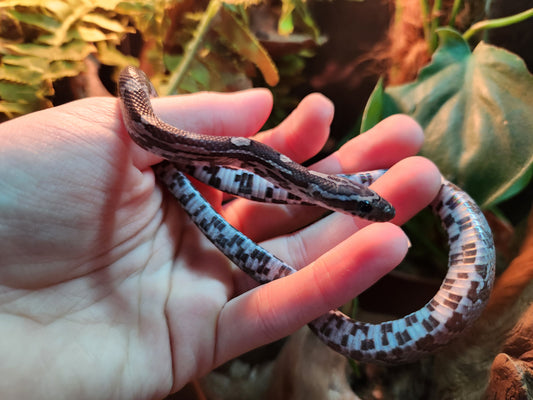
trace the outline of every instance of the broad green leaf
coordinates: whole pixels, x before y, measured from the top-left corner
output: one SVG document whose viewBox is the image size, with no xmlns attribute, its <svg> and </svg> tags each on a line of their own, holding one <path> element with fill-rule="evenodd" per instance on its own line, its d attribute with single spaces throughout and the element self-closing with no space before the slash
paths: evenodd
<svg viewBox="0 0 533 400">
<path fill-rule="evenodd" d="M 424 128 L 426 138 L 421 153 L 435 162 L 443 174 L 471 194 L 482 207 L 492 206 L 514 195 L 529 182 L 533 169 L 533 77 L 528 71 L 523 61 L 513 53 L 482 42 L 471 52 L 467 44 L 458 33 L 450 29 L 442 29 L 438 31 L 440 43 L 431 63 L 421 71 L 416 81 L 406 85 L 386 88 L 383 98 L 383 117 L 400 112 L 413 116 Z M 373 98 L 373 105 L 379 100 Z"/>
</svg>

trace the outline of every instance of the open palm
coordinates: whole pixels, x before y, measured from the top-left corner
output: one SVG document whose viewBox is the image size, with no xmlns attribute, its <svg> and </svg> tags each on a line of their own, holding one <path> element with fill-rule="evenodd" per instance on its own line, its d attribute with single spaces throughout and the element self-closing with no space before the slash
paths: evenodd
<svg viewBox="0 0 533 400">
<path fill-rule="evenodd" d="M 268 206 L 237 199 L 222 207 L 222 196 L 214 190 L 202 188 L 206 196 L 230 222 L 296 268 L 306 267 L 296 274 L 257 288 L 203 237 L 168 193 L 157 185 L 150 167 L 160 159 L 135 146 L 124 130 L 116 98 L 92 98 L 25 116 L 0 125 L 0 372 L 1 398 L 124 398 L 161 398 L 229 359 L 258 346 L 283 337 L 323 313 L 357 295 L 401 261 L 408 244 L 401 230 L 391 223 L 374 224 L 336 213 L 308 226 L 321 212 L 312 208 Z M 338 173 L 394 166 L 373 188 L 394 204 L 397 213 L 394 223 L 402 223 L 432 200 L 439 186 L 439 174 L 428 160 L 410 156 L 417 152 L 423 139 L 419 128 L 409 119 L 400 116 L 387 120 L 314 167 L 327 173 Z M 204 94 L 156 99 L 154 106 L 163 119 L 181 128 L 217 135 L 250 136 L 258 131 L 271 109 L 271 96 L 265 90 L 253 90 L 230 95 Z M 327 138 L 333 110 L 329 101 L 319 95 L 311 95 L 278 128 L 259 134 L 258 138 L 299 162 L 316 154 Z"/>
</svg>

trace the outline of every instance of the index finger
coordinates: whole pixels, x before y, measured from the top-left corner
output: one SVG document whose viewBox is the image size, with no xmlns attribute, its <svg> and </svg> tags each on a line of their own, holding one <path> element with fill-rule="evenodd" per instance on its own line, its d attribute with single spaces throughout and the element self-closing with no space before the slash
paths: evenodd
<svg viewBox="0 0 533 400">
<path fill-rule="evenodd" d="M 234 93 L 202 93 L 156 98 L 152 100 L 152 105 L 157 116 L 169 124 L 178 128 L 196 133 L 219 136 L 252 136 L 262 127 L 269 115 L 272 107 L 272 95 L 267 89 L 251 89 Z M 132 156 L 135 164 L 141 171 L 161 161 L 161 157 L 155 155 L 135 145 L 132 150 Z"/>
<path fill-rule="evenodd" d="M 346 173 L 351 173 L 370 170 L 388 168 L 404 158 L 417 154 L 422 146 L 424 139 L 423 131 L 419 124 L 412 118 L 402 114 L 396 114 L 385 119 L 369 130 L 355 137 L 342 146 L 339 150 L 313 165 L 312 168 L 321 172 L 333 174 Z"/>
</svg>

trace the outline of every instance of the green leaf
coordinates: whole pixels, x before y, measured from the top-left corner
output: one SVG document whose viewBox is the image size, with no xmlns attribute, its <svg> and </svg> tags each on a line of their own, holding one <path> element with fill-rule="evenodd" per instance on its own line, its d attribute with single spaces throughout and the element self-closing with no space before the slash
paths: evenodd
<svg viewBox="0 0 533 400">
<path fill-rule="evenodd" d="M 268 85 L 275 86 L 279 81 L 279 74 L 277 68 L 264 47 L 259 42 L 255 35 L 230 12 L 222 8 L 220 14 L 221 18 L 221 22 L 213 27 L 226 41 L 231 48 L 246 59 L 254 63 L 259 69 Z"/>
<path fill-rule="evenodd" d="M 45 8 L 56 16 L 58 20 L 63 21 L 73 12 L 74 4 L 69 4 L 69 2 L 62 1 L 58 0 L 51 0 L 47 1 L 43 0 L 38 1 L 39 5 L 36 4 L 36 6 L 40 6 Z M 27 3 L 32 2 L 30 1 L 26 0 Z"/>
<path fill-rule="evenodd" d="M 52 95 L 53 91 L 51 85 L 47 85 L 46 83 L 36 86 L 23 85 L 2 81 L 0 81 L 0 98 L 7 101 L 25 103 L 31 104 L 45 101 L 44 96 Z"/>
<path fill-rule="evenodd" d="M 383 97 L 383 117 L 400 112 L 413 116 L 424 128 L 426 138 L 421 153 L 435 162 L 439 167 L 442 173 L 472 195 L 482 207 L 493 206 L 517 193 L 529 182 L 533 169 L 533 77 L 528 71 L 523 61 L 513 53 L 481 42 L 472 53 L 467 44 L 456 31 L 449 29 L 438 30 L 440 44 L 431 63 L 421 71 L 416 82 L 405 85 L 387 88 Z"/>
<path fill-rule="evenodd" d="M 22 13 L 15 10 L 6 10 L 9 14 L 20 22 L 35 26 L 46 31 L 51 32 L 59 28 L 60 22 L 53 18 L 42 14 L 32 13 Z"/>
<path fill-rule="evenodd" d="M 281 35 L 287 36 L 291 34 L 296 30 L 302 30 L 313 35 L 314 41 L 318 41 L 320 37 L 320 33 L 310 12 L 308 6 L 308 2 L 305 0 L 282 0 L 282 4 L 280 16 L 278 22 L 278 33 Z"/>
<path fill-rule="evenodd" d="M 38 71 L 34 69 L 28 69 L 20 66 L 8 65 L 4 65 L 0 70 L 0 80 L 3 80 L 11 82 L 20 84 L 35 85 L 39 84 L 42 80 L 42 72 Z"/>
<path fill-rule="evenodd" d="M 105 10 L 112 11 L 114 11 L 119 4 L 122 3 L 122 0 L 92 0 L 91 3 L 94 8 L 101 8 Z M 137 0 L 134 2 L 130 2 L 134 5 L 138 4 Z"/>
<path fill-rule="evenodd" d="M 112 41 L 118 43 L 119 41 L 119 35 L 113 32 L 109 33 L 105 33 L 96 28 L 88 28 L 80 25 L 73 27 L 66 32 L 65 35 L 58 40 L 57 35 L 40 35 L 37 40 L 41 44 L 57 47 L 73 41 L 90 42 Z"/>
<path fill-rule="evenodd" d="M 103 29 L 118 33 L 133 32 L 135 31 L 130 28 L 123 25 L 118 21 L 108 18 L 100 14 L 93 13 L 84 15 L 81 19 L 86 23 L 90 23 L 95 25 Z"/>
<path fill-rule="evenodd" d="M 107 33 L 107 34 L 96 28 L 81 26 L 76 26 L 72 31 L 72 38 L 76 39 L 80 39 L 86 42 L 96 42 L 110 40 L 117 41 L 118 43 L 119 37 L 114 33 Z"/>
<path fill-rule="evenodd" d="M 190 69 L 189 74 L 192 79 L 199 83 L 200 87 L 209 88 L 211 75 L 207 67 L 200 63 L 193 63 L 193 68 Z"/>
<path fill-rule="evenodd" d="M 210 52 L 199 58 L 195 58 L 189 67 L 179 86 L 179 93 L 192 93 L 205 90 L 221 92 L 240 90 L 252 87 L 251 82 L 240 68 L 232 63 L 228 63 L 226 58 L 211 52 Z M 164 58 L 166 69 L 173 70 L 181 62 L 183 56 L 165 54 Z M 168 83 L 159 83 L 157 75 L 151 78 L 152 82 L 161 93 L 165 93 L 168 87 Z"/>
<path fill-rule="evenodd" d="M 60 47 L 45 46 L 45 45 L 31 43 L 9 44 L 4 45 L 5 48 L 16 54 L 39 57 L 44 59 L 53 60 L 74 60 L 81 61 L 90 54 L 95 52 L 96 48 L 91 44 L 78 40 L 74 40 Z"/>
<path fill-rule="evenodd" d="M 115 46 L 110 44 L 106 42 L 98 42 L 97 45 L 98 52 L 95 55 L 98 60 L 102 63 L 108 65 L 113 65 L 118 66 L 122 68 L 129 65 L 133 65 L 138 66 L 139 62 L 137 58 L 130 56 L 124 54 L 118 50 Z"/>
<path fill-rule="evenodd" d="M 50 63 L 49 70 L 45 73 L 44 78 L 48 79 L 52 81 L 66 77 L 71 77 L 76 76 L 85 69 L 85 64 L 80 62 L 74 61 L 62 60 L 58 60 Z"/>
<path fill-rule="evenodd" d="M 311 14 L 305 1 L 299 0 L 290 0 L 295 4 L 297 13 L 306 27 L 313 33 L 315 40 L 319 40 L 320 33 L 318 28 L 315 23 L 315 21 Z"/>
<path fill-rule="evenodd" d="M 278 23 L 278 32 L 282 35 L 288 35 L 294 31 L 294 26 L 292 13 L 293 13 L 295 7 L 293 3 L 288 1 L 282 1 L 282 7 L 281 14 Z"/>
<path fill-rule="evenodd" d="M 16 7 L 43 7 L 48 8 L 48 3 L 63 3 L 63 2 L 59 0 L 55 1 L 39 0 L 3 0 L 0 4 L 3 8 Z"/>
<path fill-rule="evenodd" d="M 34 70 L 42 72 L 48 67 L 48 61 L 42 58 L 37 57 L 33 56 L 22 56 L 6 55 L 2 57 L 2 62 L 6 65 L 19 66 L 23 67 L 27 69 Z"/>
<path fill-rule="evenodd" d="M 118 4 L 114 11 L 120 14 L 126 15 L 130 18 L 134 25 L 142 34 L 144 38 L 161 38 L 162 32 L 165 32 L 171 22 L 167 16 L 166 7 L 171 7 L 170 3 L 165 6 L 162 1 L 148 1 L 144 2 L 140 1 L 135 2 L 125 1 Z"/>
<path fill-rule="evenodd" d="M 371 94 L 363 112 L 362 120 L 360 129 L 360 133 L 364 132 L 368 130 L 374 126 L 383 119 L 383 99 L 384 93 L 383 80 L 381 77 L 377 82 L 376 86 Z"/>
<path fill-rule="evenodd" d="M 33 104 L 23 103 L 12 102 L 4 101 L 3 98 L 0 102 L 0 121 L 2 121 L 1 114 L 5 114 L 9 119 L 14 117 L 20 115 L 26 114 L 36 110 Z"/>
</svg>

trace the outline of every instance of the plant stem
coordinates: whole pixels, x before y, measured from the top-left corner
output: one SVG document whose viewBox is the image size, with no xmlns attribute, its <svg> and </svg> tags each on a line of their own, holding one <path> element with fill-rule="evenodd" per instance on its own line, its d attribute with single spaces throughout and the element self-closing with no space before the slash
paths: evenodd
<svg viewBox="0 0 533 400">
<path fill-rule="evenodd" d="M 429 42 L 431 34 L 430 30 L 429 15 L 429 9 L 428 5 L 427 0 L 420 0 L 420 6 L 422 14 L 422 19 L 424 35 L 425 39 Z M 397 4 L 400 2 L 397 0 Z"/>
<path fill-rule="evenodd" d="M 463 35 L 464 40 L 468 40 L 474 35 L 480 31 L 487 29 L 490 29 L 503 27 L 518 23 L 527 19 L 533 17 L 533 8 L 514 15 L 506 17 L 489 20 L 481 21 L 472 25 Z"/>
<path fill-rule="evenodd" d="M 436 31 L 439 25 L 440 14 L 442 5 L 442 0 L 435 0 L 433 6 L 431 17 L 430 31 L 429 46 L 431 53 L 436 49 L 438 42 Z"/>
<path fill-rule="evenodd" d="M 193 37 L 186 47 L 183 58 L 176 69 L 172 73 L 169 80 L 166 91 L 166 95 L 177 93 L 178 88 L 197 52 L 203 39 L 209 30 L 210 24 L 219 11 L 222 4 L 221 0 L 211 0 L 208 5 L 197 27 Z"/>
<path fill-rule="evenodd" d="M 454 0 L 450 17 L 449 25 L 450 27 L 454 27 L 455 23 L 455 20 L 460 8 L 461 8 L 462 2 L 461 0 Z"/>
</svg>

